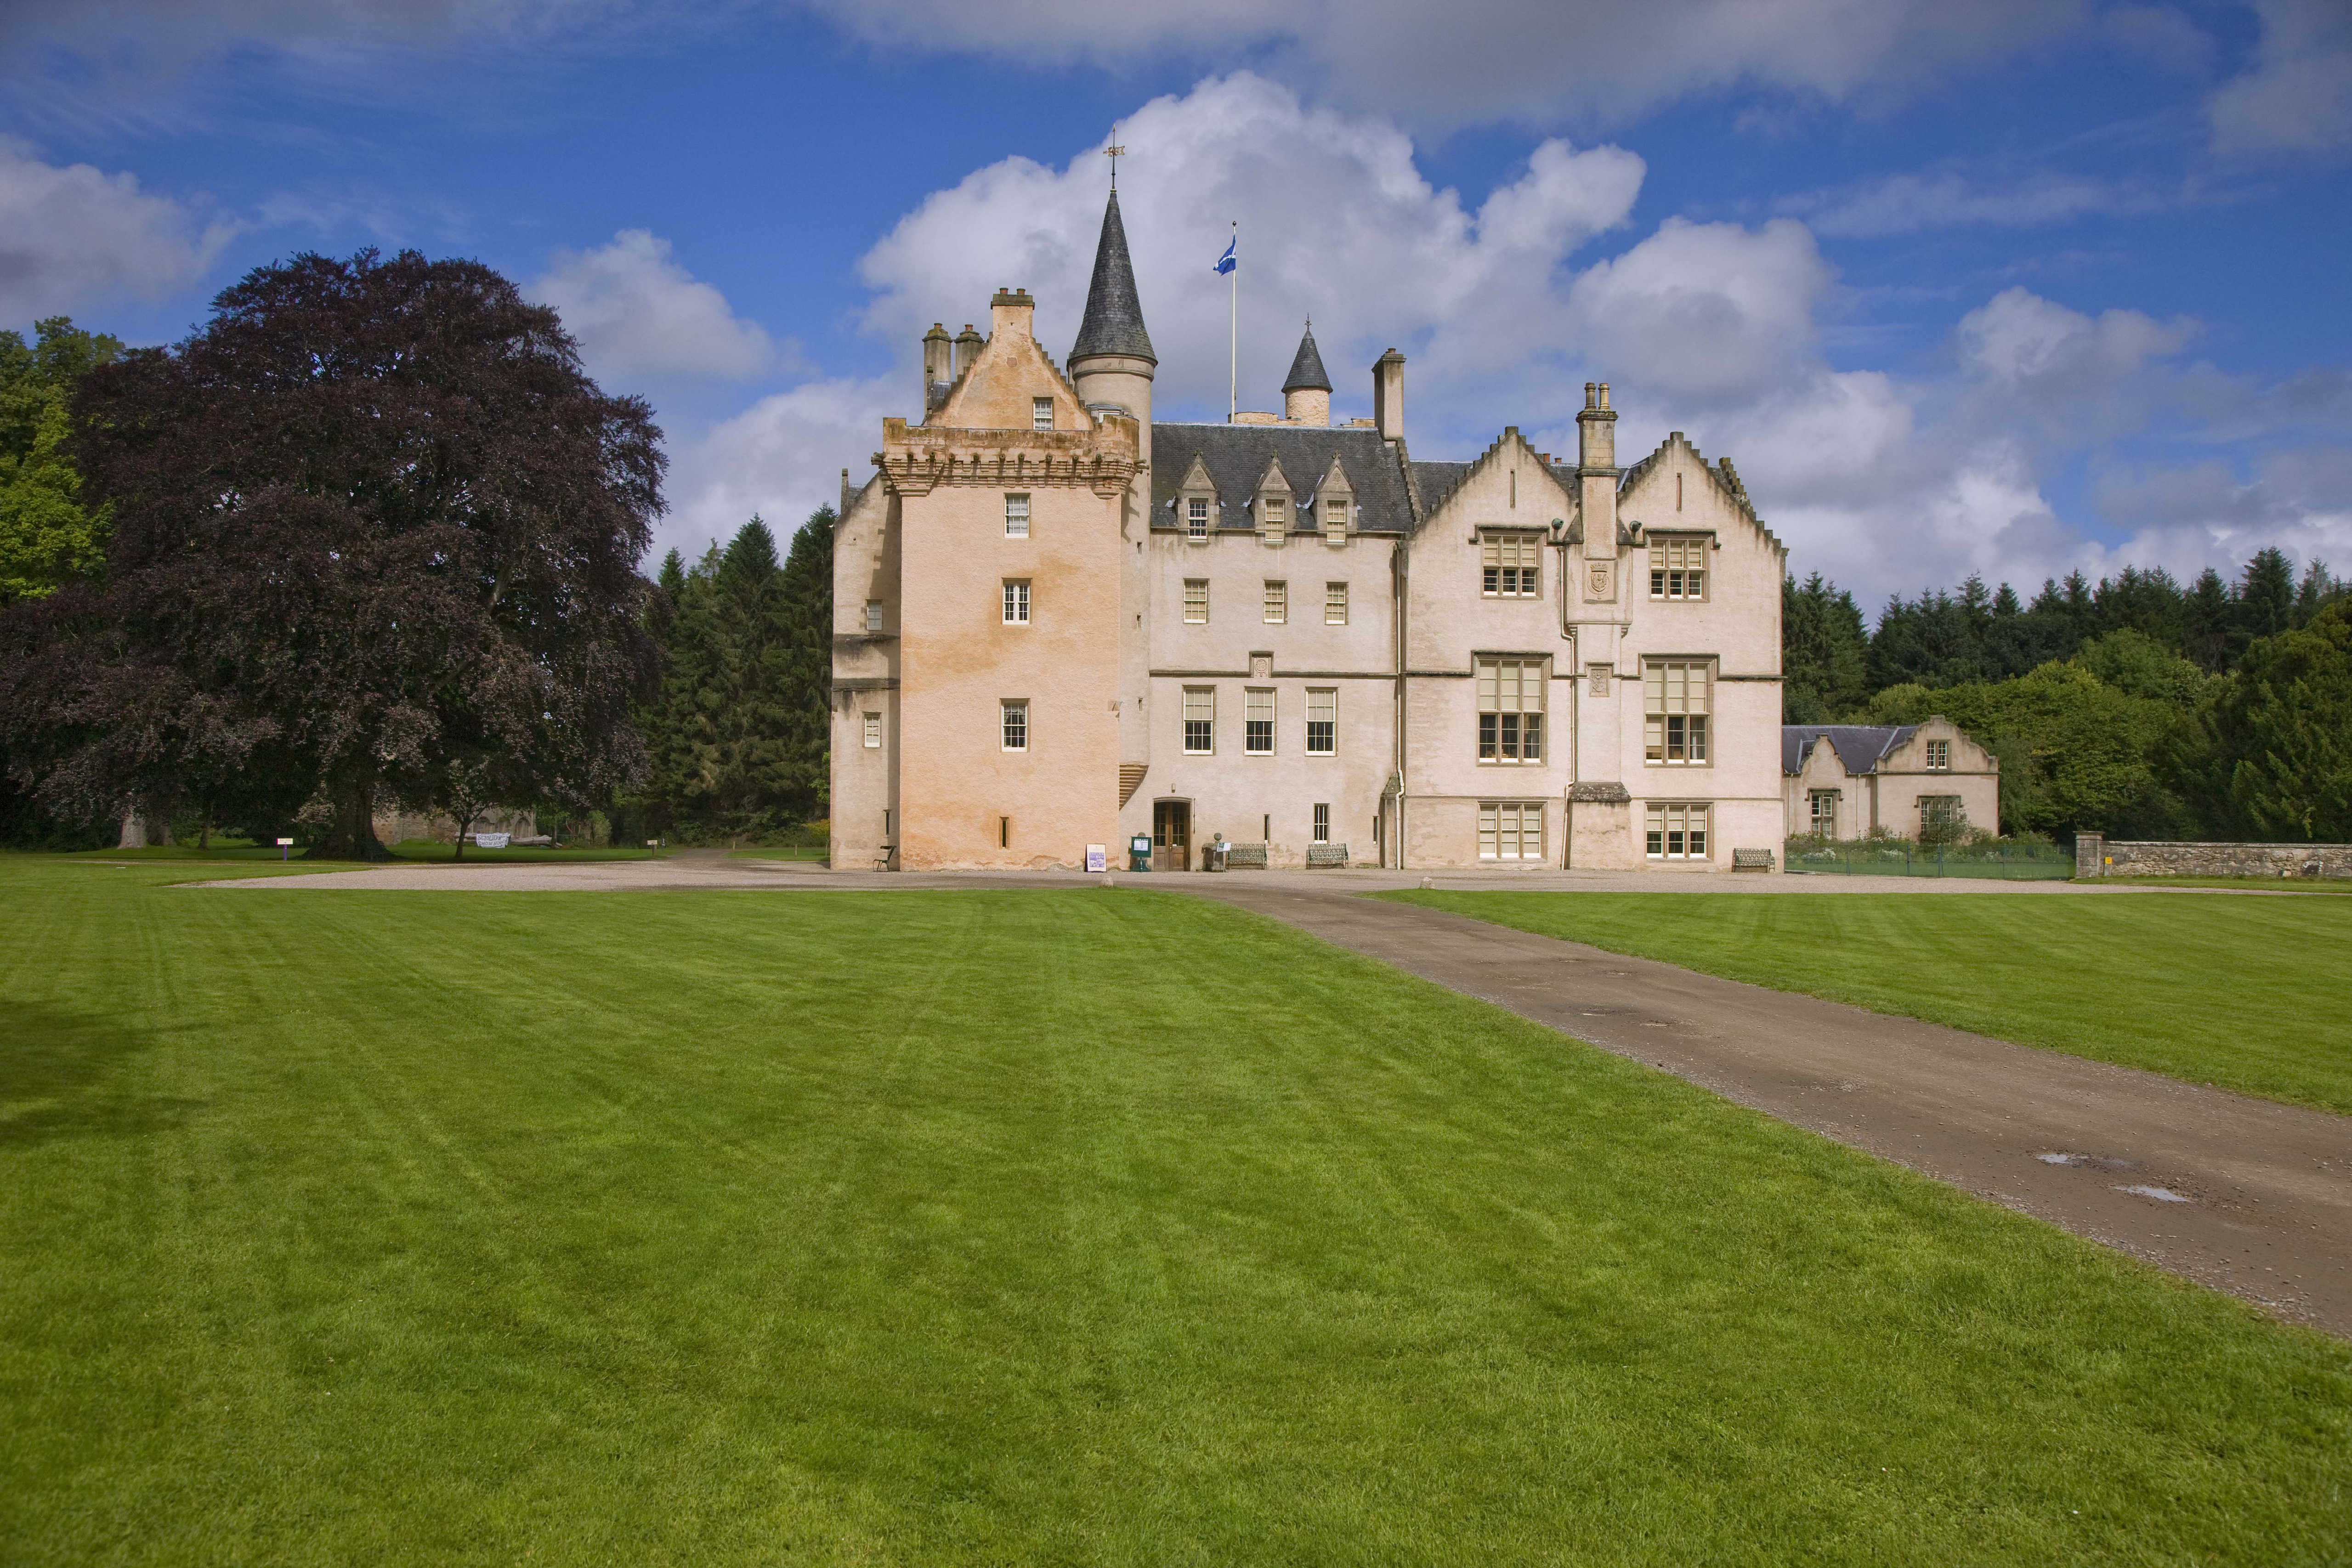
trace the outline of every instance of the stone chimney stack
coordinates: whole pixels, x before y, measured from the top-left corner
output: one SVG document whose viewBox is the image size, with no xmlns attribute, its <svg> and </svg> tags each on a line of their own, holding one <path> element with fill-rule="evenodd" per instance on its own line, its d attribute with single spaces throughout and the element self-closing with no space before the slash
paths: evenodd
<svg viewBox="0 0 2352 1568">
<path fill-rule="evenodd" d="M 1001 288 L 991 300 L 992 337 L 1010 332 L 1015 339 L 1026 339 L 1033 335 L 1034 301 L 1025 289 Z"/>
<path fill-rule="evenodd" d="M 1586 388 L 1586 405 L 1577 417 L 1580 428 L 1580 466 L 1586 471 L 1614 471 L 1613 427 L 1618 413 L 1610 407 L 1609 383 L 1587 383 Z"/>
<path fill-rule="evenodd" d="M 952 379 L 960 380 L 968 371 L 986 340 L 968 322 L 953 340 L 954 357 Z"/>
<path fill-rule="evenodd" d="M 951 380 L 951 340 L 941 323 L 936 321 L 922 340 L 923 382 L 923 413 L 926 418 L 940 398 L 944 388 Z"/>
<path fill-rule="evenodd" d="M 1391 347 L 1372 366 L 1373 386 L 1373 422 L 1383 441 L 1402 441 L 1404 433 L 1402 377 L 1405 358 Z"/>
</svg>

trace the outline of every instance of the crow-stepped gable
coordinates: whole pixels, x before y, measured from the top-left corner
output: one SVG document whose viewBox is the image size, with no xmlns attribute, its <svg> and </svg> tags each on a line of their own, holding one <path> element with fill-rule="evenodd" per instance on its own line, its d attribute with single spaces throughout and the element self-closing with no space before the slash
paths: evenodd
<svg viewBox="0 0 2352 1568">
<path fill-rule="evenodd" d="M 1220 841 L 1244 864 L 1729 869 L 1735 849 L 1776 849 L 1786 831 L 1779 653 L 1783 547 L 1764 526 L 1729 461 L 1706 462 L 1679 432 L 1630 466 L 1619 467 L 1609 384 L 1585 385 L 1573 459 L 1538 449 L 1514 425 L 1466 461 L 1414 457 L 1404 435 L 1403 357 L 1391 348 L 1370 367 L 1370 415 L 1333 423 L 1331 382 L 1309 324 L 1285 377 L 1283 411 L 1211 423 L 1153 421 L 1156 366 L 1116 194 L 1107 204 L 1082 321 L 1064 371 L 1033 338 L 1034 300 L 1013 287 L 991 299 L 989 333 L 925 334 L 920 416 L 884 421 L 871 479 L 845 498 L 835 552 L 832 855 L 844 868 L 1081 867 L 1095 845 L 1118 868 L 1138 841 L 1157 870 L 1193 870 Z"/>
</svg>

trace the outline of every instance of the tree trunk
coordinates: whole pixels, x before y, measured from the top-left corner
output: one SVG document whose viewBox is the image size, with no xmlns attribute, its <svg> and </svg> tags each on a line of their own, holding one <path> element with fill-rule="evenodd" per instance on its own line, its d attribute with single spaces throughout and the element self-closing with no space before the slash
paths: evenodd
<svg viewBox="0 0 2352 1568">
<path fill-rule="evenodd" d="M 142 849 L 148 846 L 144 820 L 136 810 L 126 812 L 122 820 L 118 846 L 121 850 Z"/>
<path fill-rule="evenodd" d="M 321 844 L 309 852 L 312 859 L 373 860 L 383 858 L 384 852 L 373 830 L 373 778 L 363 777 L 349 784 L 337 815 Z"/>
</svg>

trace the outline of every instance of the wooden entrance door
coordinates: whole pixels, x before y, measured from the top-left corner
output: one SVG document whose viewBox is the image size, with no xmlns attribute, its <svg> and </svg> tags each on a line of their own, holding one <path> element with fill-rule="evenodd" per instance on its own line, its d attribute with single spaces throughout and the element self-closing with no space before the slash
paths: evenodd
<svg viewBox="0 0 2352 1568">
<path fill-rule="evenodd" d="M 1190 870 L 1189 851 L 1189 801 L 1160 800 L 1154 803 L 1152 868 L 1158 872 Z"/>
</svg>

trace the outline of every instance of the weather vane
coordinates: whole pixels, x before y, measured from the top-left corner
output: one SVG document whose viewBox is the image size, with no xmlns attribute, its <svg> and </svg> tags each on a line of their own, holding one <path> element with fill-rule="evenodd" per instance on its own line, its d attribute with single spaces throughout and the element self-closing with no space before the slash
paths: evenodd
<svg viewBox="0 0 2352 1568">
<path fill-rule="evenodd" d="M 1105 153 L 1110 160 L 1110 183 L 1112 191 L 1116 192 L 1117 164 L 1118 158 L 1126 152 L 1126 149 L 1117 142 L 1118 130 L 1115 122 L 1111 143 L 1104 149 Z"/>
</svg>

